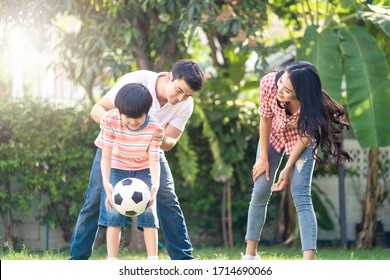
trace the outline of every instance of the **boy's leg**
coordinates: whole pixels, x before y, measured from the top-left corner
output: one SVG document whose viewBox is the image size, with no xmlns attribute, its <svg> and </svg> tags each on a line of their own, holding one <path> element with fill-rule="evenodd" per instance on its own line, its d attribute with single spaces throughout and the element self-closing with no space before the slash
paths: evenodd
<svg viewBox="0 0 390 280">
<path fill-rule="evenodd" d="M 70 260 L 82 260 L 88 259 L 91 255 L 93 246 L 98 230 L 98 226 L 99 210 L 101 190 L 103 188 L 100 165 L 101 157 L 101 149 L 97 149 L 90 175 L 89 183 L 86 192 L 83 205 L 80 212 L 75 226 L 70 245 Z"/>
<path fill-rule="evenodd" d="M 171 259 L 176 260 L 189 260 L 193 259 L 192 253 L 193 249 L 188 233 L 184 217 L 177 197 L 174 188 L 174 181 L 167 161 L 163 152 L 160 155 L 160 162 L 161 170 L 160 187 L 157 196 L 157 211 L 161 228 L 166 244 L 168 253 Z"/>
<path fill-rule="evenodd" d="M 149 257 L 157 257 L 158 255 L 158 235 L 157 228 L 143 228 L 144 234 L 144 239 L 146 247 L 147 255 Z"/>
<path fill-rule="evenodd" d="M 120 245 L 121 237 L 121 229 L 125 226 L 126 218 L 121 214 L 114 208 L 107 208 L 105 202 L 107 198 L 104 188 L 101 189 L 100 208 L 100 213 L 98 223 L 99 226 L 107 227 L 106 237 L 107 249 L 107 256 L 109 260 L 113 260 L 117 259 Z M 121 180 L 125 178 L 129 177 L 130 172 L 128 171 L 111 168 L 110 177 L 110 183 L 114 186 Z"/>
<path fill-rule="evenodd" d="M 121 227 L 108 226 L 107 229 L 106 237 L 107 249 L 107 253 L 108 259 L 114 259 L 118 257 L 118 254 L 121 237 Z"/>
</svg>

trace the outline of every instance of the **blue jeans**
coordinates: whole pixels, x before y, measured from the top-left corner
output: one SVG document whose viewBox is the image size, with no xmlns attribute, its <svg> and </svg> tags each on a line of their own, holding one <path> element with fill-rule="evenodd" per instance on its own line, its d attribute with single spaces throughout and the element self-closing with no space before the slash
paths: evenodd
<svg viewBox="0 0 390 280">
<path fill-rule="evenodd" d="M 118 212 L 115 208 L 107 209 L 105 203 L 107 196 L 103 187 L 101 192 L 100 211 L 99 220 L 98 222 L 99 226 L 108 227 L 106 226 L 120 227 L 124 227 L 126 223 L 126 217 Z M 111 168 L 110 177 L 110 183 L 114 186 L 123 179 L 128 178 L 137 178 L 145 182 L 149 189 L 151 189 L 152 185 L 150 170 L 149 168 L 135 171 L 123 170 Z M 156 206 L 154 203 L 153 205 L 149 207 L 140 215 L 136 217 L 137 222 L 137 226 L 141 231 L 144 228 L 159 228 L 159 224 L 157 215 Z"/>
<path fill-rule="evenodd" d="M 164 152 L 160 152 L 160 159 L 161 174 L 160 183 L 160 187 L 157 196 L 157 211 L 161 230 L 165 239 L 168 253 L 171 259 L 176 260 L 188 260 L 193 259 L 192 252 L 193 248 L 188 233 L 184 217 L 177 197 L 175 193 L 173 178 L 167 161 Z M 91 171 L 89 184 L 85 195 L 85 199 L 77 220 L 70 245 L 70 259 L 88 259 L 91 255 L 93 246 L 98 229 L 98 224 L 100 200 L 101 191 L 103 187 L 101 175 L 100 163 L 101 157 L 101 149 L 97 149 L 96 154 Z"/>
<path fill-rule="evenodd" d="M 311 184 L 315 161 L 312 154 L 314 148 L 314 144 L 310 144 L 302 153 L 294 165 L 292 172 L 291 185 L 291 191 L 295 208 L 298 216 L 302 250 L 316 250 L 317 236 L 317 222 L 311 198 Z M 266 220 L 267 207 L 269 203 L 272 193 L 270 189 L 273 184 L 272 177 L 276 181 L 275 175 L 280 167 L 284 153 L 278 153 L 270 145 L 268 151 L 268 155 L 270 170 L 270 181 L 267 181 L 264 173 L 255 181 L 248 212 L 247 230 L 245 240 L 260 240 L 261 233 Z M 261 152 L 258 148 L 257 160 Z"/>
</svg>

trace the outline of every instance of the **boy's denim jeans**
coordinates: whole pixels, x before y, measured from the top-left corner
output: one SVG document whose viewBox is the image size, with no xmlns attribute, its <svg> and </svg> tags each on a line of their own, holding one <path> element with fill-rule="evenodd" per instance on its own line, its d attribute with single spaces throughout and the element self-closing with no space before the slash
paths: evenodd
<svg viewBox="0 0 390 280">
<path fill-rule="evenodd" d="M 164 236 L 168 253 L 171 259 L 176 260 L 180 260 L 193 259 L 192 252 L 193 248 L 188 233 L 184 217 L 177 197 L 175 193 L 173 178 L 167 161 L 164 152 L 160 152 L 160 159 L 161 173 L 160 186 L 157 196 L 157 211 L 160 223 L 160 227 Z M 79 214 L 74 230 L 70 245 L 70 259 L 89 259 L 98 230 L 98 223 L 101 191 L 103 187 L 101 175 L 100 163 L 102 151 L 98 147 L 91 171 L 90 178 L 83 205 Z"/>
<path fill-rule="evenodd" d="M 314 146 L 312 142 L 302 153 L 294 165 L 292 173 L 291 184 L 291 191 L 295 208 L 298 216 L 301 241 L 302 251 L 309 250 L 316 250 L 317 236 L 317 222 L 311 198 L 311 188 L 312 178 L 315 162 L 312 153 Z M 284 153 L 277 153 L 270 145 L 268 151 L 268 155 L 270 170 L 270 181 L 267 181 L 264 173 L 255 181 L 248 212 L 246 240 L 259 240 L 266 218 L 267 207 L 271 197 L 272 193 L 270 189 L 273 184 L 278 181 L 275 177 L 282 161 Z M 259 151 L 258 149 L 256 161 L 259 157 Z"/>
</svg>

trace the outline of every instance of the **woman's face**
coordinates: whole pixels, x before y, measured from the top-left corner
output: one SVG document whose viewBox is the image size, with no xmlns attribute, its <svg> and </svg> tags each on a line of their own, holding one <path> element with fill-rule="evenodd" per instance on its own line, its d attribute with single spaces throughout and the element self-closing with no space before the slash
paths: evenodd
<svg viewBox="0 0 390 280">
<path fill-rule="evenodd" d="M 287 72 L 285 72 L 280 78 L 277 83 L 277 89 L 278 93 L 277 97 L 280 102 L 290 102 L 298 99 L 297 98 Z"/>
</svg>

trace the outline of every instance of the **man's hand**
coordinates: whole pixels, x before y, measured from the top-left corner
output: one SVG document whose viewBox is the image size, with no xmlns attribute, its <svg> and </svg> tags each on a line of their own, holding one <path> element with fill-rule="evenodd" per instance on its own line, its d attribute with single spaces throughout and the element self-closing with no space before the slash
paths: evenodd
<svg viewBox="0 0 390 280">
<path fill-rule="evenodd" d="M 155 141 L 159 143 L 159 145 L 161 145 L 164 138 L 164 129 L 160 127 L 158 128 L 157 128 L 153 135 L 152 141 Z"/>
</svg>

